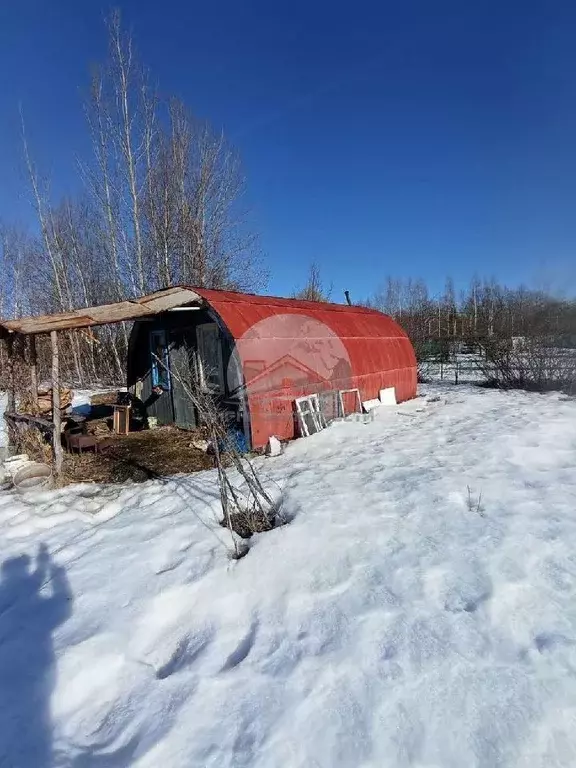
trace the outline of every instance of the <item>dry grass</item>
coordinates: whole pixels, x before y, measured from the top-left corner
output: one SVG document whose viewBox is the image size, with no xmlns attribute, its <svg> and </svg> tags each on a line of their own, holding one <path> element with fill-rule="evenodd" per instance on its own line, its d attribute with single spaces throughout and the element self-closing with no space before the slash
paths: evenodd
<svg viewBox="0 0 576 768">
<path fill-rule="evenodd" d="M 31 460 L 50 465 L 52 464 L 52 450 L 51 443 L 41 431 L 35 427 L 31 426 L 27 426 L 21 429 L 13 430 L 13 440 L 15 447 L 15 453 L 24 453 L 28 455 Z"/>
<path fill-rule="evenodd" d="M 117 483 L 128 481 L 141 482 L 154 478 L 163 477 L 179 473 L 188 473 L 214 468 L 213 457 L 192 446 L 192 440 L 198 437 L 198 433 L 178 429 L 170 426 L 136 432 L 123 436 L 111 434 L 105 424 L 95 422 L 90 425 L 89 431 L 94 431 L 100 438 L 104 433 L 107 447 L 100 453 L 96 454 L 91 451 L 78 454 L 65 454 L 62 481 L 63 485 L 80 482 Z"/>
</svg>

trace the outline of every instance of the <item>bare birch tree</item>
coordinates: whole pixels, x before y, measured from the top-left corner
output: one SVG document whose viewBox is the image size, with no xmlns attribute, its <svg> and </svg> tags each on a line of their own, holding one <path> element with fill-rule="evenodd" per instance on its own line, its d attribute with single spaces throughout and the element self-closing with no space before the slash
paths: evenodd
<svg viewBox="0 0 576 768">
<path fill-rule="evenodd" d="M 148 246 L 156 256 L 155 283 L 161 288 L 176 283 L 187 283 L 203 287 L 233 287 L 254 289 L 261 286 L 265 278 L 259 258 L 257 239 L 247 226 L 248 214 L 242 203 L 245 182 L 237 155 L 222 135 L 213 133 L 209 126 L 191 116 L 181 102 L 172 99 L 166 108 L 166 122 L 158 118 L 157 143 L 154 162 L 150 167 L 144 209 Z"/>
<path fill-rule="evenodd" d="M 5 225 L 0 222 L 0 317 L 11 318 L 18 317 L 28 312 L 28 293 L 25 287 L 31 244 L 31 239 L 23 232 L 14 226 Z"/>
<path fill-rule="evenodd" d="M 247 211 L 242 202 L 245 183 L 238 156 L 221 134 L 213 132 L 207 123 L 194 118 L 177 99 L 160 100 L 136 57 L 132 37 L 123 31 L 119 12 L 114 12 L 109 20 L 110 60 L 94 75 L 88 114 L 94 148 L 95 164 L 83 170 L 106 223 L 108 245 L 119 289 L 126 295 L 135 295 L 184 282 L 200 286 L 258 288 L 266 279 L 259 258 L 257 239 L 249 226 Z"/>
<path fill-rule="evenodd" d="M 148 130 L 144 119 L 150 115 L 136 100 L 145 90 L 144 73 L 135 61 L 132 36 L 123 32 L 120 13 L 116 10 L 111 13 L 108 24 L 110 49 L 110 78 L 114 93 L 114 102 L 116 109 L 116 115 L 110 126 L 114 132 L 114 138 L 120 151 L 128 194 L 127 204 L 129 208 L 132 227 L 135 259 L 135 288 L 141 294 L 145 294 L 146 284 L 141 227 L 141 196 L 145 180 L 142 177 L 145 172 L 145 136 Z"/>
<path fill-rule="evenodd" d="M 51 200 L 49 185 L 35 166 L 22 120 L 23 151 L 41 235 L 27 244 L 25 262 L 33 267 L 35 275 L 34 291 L 22 290 L 30 300 L 30 312 L 68 311 L 78 307 L 117 301 L 181 283 L 203 286 L 258 290 L 265 282 L 258 246 L 243 199 L 245 183 L 238 156 L 222 134 L 196 118 L 178 100 L 160 100 L 137 56 L 131 35 L 123 29 L 119 12 L 113 12 L 108 21 L 109 48 L 107 61 L 93 71 L 85 110 L 92 143 L 92 157 L 78 158 L 78 166 L 87 194 L 60 201 Z M 123 381 L 130 326 L 126 323 L 84 334 L 66 335 L 63 339 L 63 366 L 73 365 L 62 374 L 79 382 L 98 371 L 107 380 Z M 0 277 L 4 313 L 19 311 L 18 306 L 6 310 L 7 282 Z"/>
<path fill-rule="evenodd" d="M 312 263 L 310 266 L 307 281 L 304 287 L 293 294 L 295 298 L 311 301 L 322 302 L 329 302 L 332 287 L 326 288 L 323 282 L 318 264 Z"/>
</svg>

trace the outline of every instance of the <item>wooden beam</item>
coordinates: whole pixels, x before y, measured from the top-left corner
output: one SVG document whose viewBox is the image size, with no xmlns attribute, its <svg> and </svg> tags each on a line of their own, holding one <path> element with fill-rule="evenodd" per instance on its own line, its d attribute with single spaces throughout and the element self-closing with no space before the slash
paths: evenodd
<svg viewBox="0 0 576 768">
<path fill-rule="evenodd" d="M 37 356 L 36 339 L 34 335 L 28 337 L 30 358 L 30 370 L 31 390 L 31 394 L 34 407 L 38 407 L 38 383 L 37 360 Z"/>
<path fill-rule="evenodd" d="M 145 317 L 149 317 L 173 308 L 189 304 L 203 302 L 202 298 L 194 290 L 180 286 L 169 288 L 138 299 L 121 301 L 115 303 L 80 309 L 52 315 L 33 316 L 11 320 L 2 321 L 0 331 L 11 331 L 26 334 L 50 333 L 54 330 L 64 330 L 89 327 L 133 320 Z"/>
<path fill-rule="evenodd" d="M 47 432 L 52 432 L 54 428 L 54 424 L 47 419 L 29 414 L 6 411 L 4 414 L 4 418 L 8 421 L 16 423 L 26 423 L 37 427 Z"/>
<path fill-rule="evenodd" d="M 60 475 L 62 470 L 63 456 L 61 437 L 60 387 L 59 355 L 57 331 L 53 330 L 50 334 L 51 339 L 52 359 L 52 418 L 54 427 L 53 436 L 53 450 L 56 475 Z"/>
</svg>

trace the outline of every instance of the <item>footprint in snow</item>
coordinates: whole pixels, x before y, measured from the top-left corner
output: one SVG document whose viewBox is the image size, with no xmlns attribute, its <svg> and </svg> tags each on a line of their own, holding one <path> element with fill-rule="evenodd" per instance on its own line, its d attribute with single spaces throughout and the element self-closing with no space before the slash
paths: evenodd
<svg viewBox="0 0 576 768">
<path fill-rule="evenodd" d="M 534 638 L 534 645 L 540 654 L 553 651 L 559 648 L 566 647 L 574 646 L 574 640 L 570 639 L 559 633 L 541 633 Z"/>
<path fill-rule="evenodd" d="M 452 613 L 466 612 L 473 613 L 492 597 L 493 589 L 491 580 L 479 564 L 463 562 L 452 568 L 435 569 L 429 572 L 426 577 L 426 590 L 432 599 L 446 610 Z"/>
<path fill-rule="evenodd" d="M 229 655 L 221 669 L 221 673 L 232 669 L 236 667 L 246 659 L 253 647 L 258 628 L 258 620 L 253 620 L 248 632 L 241 640 L 233 652 Z"/>
<path fill-rule="evenodd" d="M 213 634 L 213 630 L 207 629 L 195 635 L 186 635 L 180 639 L 173 652 L 169 657 L 166 662 L 156 668 L 155 673 L 156 678 L 161 680 L 165 679 L 181 669 L 193 663 L 200 655 L 212 640 Z"/>
</svg>

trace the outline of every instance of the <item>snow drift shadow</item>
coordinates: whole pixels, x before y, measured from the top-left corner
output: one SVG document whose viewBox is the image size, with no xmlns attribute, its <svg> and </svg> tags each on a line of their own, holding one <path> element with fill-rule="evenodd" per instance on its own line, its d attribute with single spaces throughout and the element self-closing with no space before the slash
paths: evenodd
<svg viewBox="0 0 576 768">
<path fill-rule="evenodd" d="M 0 586 L 0 765 L 8 765 L 14 768 L 50 768 L 53 764 L 52 729 L 50 714 L 50 698 L 55 676 L 55 657 L 52 640 L 52 632 L 72 615 L 72 597 L 65 571 L 53 562 L 45 546 L 41 544 L 35 562 L 26 554 L 7 559 L 2 563 Z M 40 594 L 43 586 L 47 586 L 48 595 Z"/>
</svg>

